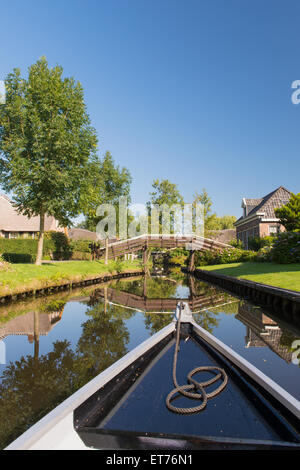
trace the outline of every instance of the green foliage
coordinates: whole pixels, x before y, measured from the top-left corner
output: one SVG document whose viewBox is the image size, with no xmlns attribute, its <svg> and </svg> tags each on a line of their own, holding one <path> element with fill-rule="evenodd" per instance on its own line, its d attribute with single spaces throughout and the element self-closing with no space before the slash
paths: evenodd
<svg viewBox="0 0 300 470">
<path fill-rule="evenodd" d="M 85 106 L 82 86 L 72 78 L 62 78 L 63 70 L 59 65 L 49 69 L 46 58 L 42 58 L 30 67 L 27 79 L 22 78 L 19 69 L 15 69 L 5 79 L 6 95 L 6 104 L 0 107 L 0 174 L 2 187 L 8 192 L 13 192 L 13 198 L 17 209 L 22 213 L 29 216 L 40 216 L 42 221 L 45 214 L 52 215 L 64 226 L 70 225 L 72 218 L 78 215 L 81 210 L 80 202 L 82 193 L 97 162 L 96 152 L 97 140 L 95 130 L 91 127 Z M 38 264 L 42 254 L 42 234 L 39 242 Z M 43 222 L 41 232 L 43 234 Z"/>
<path fill-rule="evenodd" d="M 292 194 L 290 199 L 288 203 L 284 206 L 280 208 L 275 209 L 275 215 L 280 219 L 280 223 L 284 226 L 287 231 L 291 231 L 300 230 L 300 193 L 296 194 Z"/>
<path fill-rule="evenodd" d="M 150 194 L 150 204 L 157 205 L 161 205 L 165 204 L 170 207 L 175 204 L 183 204 L 184 202 L 183 198 L 178 189 L 176 184 L 171 183 L 168 179 L 159 181 L 159 179 L 153 180 L 152 186 L 153 190 Z"/>
<path fill-rule="evenodd" d="M 214 265 L 230 263 L 250 261 L 255 258 L 255 253 L 251 251 L 234 248 L 228 248 L 221 252 L 203 251 L 196 252 L 195 257 L 195 265 L 197 266 Z"/>
<path fill-rule="evenodd" d="M 230 245 L 236 248 L 242 249 L 243 247 L 243 242 L 240 240 L 233 239 L 235 240 L 231 240 L 229 243 L 229 245 Z"/>
<path fill-rule="evenodd" d="M 5 260 L 11 263 L 31 263 L 35 261 L 36 257 L 37 247 L 38 241 L 35 239 L 8 239 L 0 238 L 0 252 Z M 53 246 L 51 240 L 46 240 L 44 250 L 45 255 L 49 255 Z"/>
<path fill-rule="evenodd" d="M 44 259 L 65 260 L 74 259 L 83 260 L 87 260 L 91 259 L 90 248 L 89 249 L 90 241 L 82 240 L 77 241 L 69 240 L 63 232 L 45 232 L 44 249 Z M 13 263 L 33 263 L 36 258 L 38 240 L 34 239 L 10 239 L 0 238 L 0 254 L 2 254 L 4 260 Z"/>
<path fill-rule="evenodd" d="M 265 246 L 261 248 L 256 252 L 256 257 L 253 259 L 256 261 L 267 262 L 271 262 L 272 260 L 272 246 Z"/>
<path fill-rule="evenodd" d="M 170 210 L 170 227 L 168 231 L 173 234 L 175 230 L 175 215 L 177 211 L 177 207 L 183 207 L 184 202 L 183 198 L 178 189 L 177 185 L 172 183 L 168 179 L 162 180 L 157 179 L 153 181 L 152 186 L 153 190 L 150 194 L 150 200 L 147 204 L 148 214 L 150 216 L 151 207 L 156 206 L 160 206 L 162 209 L 164 205 L 165 206 L 171 208 L 174 206 L 174 210 Z M 163 216 L 161 212 L 159 215 L 159 233 L 162 233 Z M 149 227 L 150 230 L 150 224 Z"/>
<path fill-rule="evenodd" d="M 190 253 L 189 251 L 184 249 L 185 248 L 177 248 L 174 250 L 169 251 L 168 256 L 168 264 L 173 265 L 171 264 L 178 265 L 184 265 Z"/>
<path fill-rule="evenodd" d="M 7 271 L 11 270 L 11 266 L 9 262 L 3 258 L 4 257 L 0 255 L 0 271 Z"/>
<path fill-rule="evenodd" d="M 269 247 L 273 245 L 275 239 L 274 236 L 267 236 L 265 237 L 254 237 L 249 239 L 248 241 L 249 249 L 254 251 L 258 251 L 262 248 L 267 246 Z"/>
<path fill-rule="evenodd" d="M 82 227 L 95 232 L 97 224 L 102 218 L 96 215 L 98 205 L 109 203 L 115 205 L 116 209 L 117 232 L 119 223 L 118 210 L 118 205 L 119 197 L 126 196 L 129 204 L 130 200 L 130 187 L 132 179 L 129 171 L 126 167 L 121 168 L 116 164 L 110 152 L 108 150 L 103 159 L 93 162 L 93 166 L 89 179 L 85 183 L 85 187 L 81 194 L 81 198 L 80 203 L 82 208 L 82 212 L 86 215 L 85 220 L 82 224 Z"/>
<path fill-rule="evenodd" d="M 279 263 L 300 263 L 300 232 L 283 232 L 279 234 L 273 245 L 271 254 L 272 256 L 272 261 Z"/>
<path fill-rule="evenodd" d="M 237 217 L 228 215 L 218 217 L 216 213 L 212 213 L 211 209 L 212 207 L 212 201 L 207 192 L 205 187 L 200 195 L 197 191 L 194 195 L 193 200 L 194 205 L 198 203 L 202 204 L 204 209 L 204 227 L 205 235 L 208 236 L 210 231 L 227 229 L 234 228 L 234 223 Z"/>
</svg>

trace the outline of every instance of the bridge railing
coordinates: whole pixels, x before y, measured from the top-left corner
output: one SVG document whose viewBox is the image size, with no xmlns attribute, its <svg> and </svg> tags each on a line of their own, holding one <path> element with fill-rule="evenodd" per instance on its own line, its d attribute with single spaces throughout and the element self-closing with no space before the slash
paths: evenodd
<svg viewBox="0 0 300 470">
<path fill-rule="evenodd" d="M 159 234 L 145 234 L 128 239 L 116 241 L 107 245 L 108 254 L 108 258 L 116 257 L 128 253 L 138 251 L 150 247 L 157 247 L 167 249 L 186 246 L 189 250 L 209 250 L 218 251 L 232 246 L 214 240 L 194 235 Z M 102 246 L 99 250 L 99 256 L 104 258 L 106 247 Z"/>
</svg>

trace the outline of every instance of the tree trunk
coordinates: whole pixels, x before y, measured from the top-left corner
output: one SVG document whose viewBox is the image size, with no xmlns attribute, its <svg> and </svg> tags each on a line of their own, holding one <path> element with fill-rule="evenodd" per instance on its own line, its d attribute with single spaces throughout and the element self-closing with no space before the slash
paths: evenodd
<svg viewBox="0 0 300 470">
<path fill-rule="evenodd" d="M 42 263 L 43 250 L 44 230 L 45 215 L 43 211 L 43 209 L 40 214 L 40 227 L 38 239 L 38 244 L 37 255 L 35 264 L 37 265 L 41 265 Z"/>
</svg>

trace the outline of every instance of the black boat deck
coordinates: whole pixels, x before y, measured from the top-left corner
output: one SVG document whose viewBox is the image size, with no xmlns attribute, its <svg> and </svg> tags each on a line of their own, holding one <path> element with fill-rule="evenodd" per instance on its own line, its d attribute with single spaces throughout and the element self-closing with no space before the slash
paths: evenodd
<svg viewBox="0 0 300 470">
<path fill-rule="evenodd" d="M 299 442 L 298 430 L 265 398 L 257 388 L 243 377 L 243 374 L 195 334 L 191 332 L 180 340 L 180 349 L 178 354 L 177 379 L 180 385 L 187 384 L 187 375 L 194 368 L 203 365 L 223 367 L 228 376 L 228 384 L 220 394 L 208 400 L 206 408 L 199 412 L 187 415 L 178 414 L 169 410 L 166 405 L 166 397 L 173 388 L 172 370 L 175 341 L 172 336 L 141 371 L 140 363 L 134 378 L 132 374 L 114 379 L 123 383 L 122 394 L 116 402 L 116 397 L 110 401 L 109 396 L 97 398 L 102 407 L 95 413 L 95 396 L 92 406 L 94 412 L 85 414 L 89 409 L 89 402 L 75 412 L 75 417 L 82 419 L 83 415 L 90 416 L 79 427 L 78 432 L 88 445 L 105 448 L 143 448 L 149 437 L 151 446 L 151 437 L 155 439 L 156 446 L 159 439 L 167 439 L 161 448 L 167 448 L 173 442 L 180 442 L 179 447 L 186 448 L 205 447 L 205 442 L 227 447 L 239 445 L 252 446 L 261 445 L 266 447 Z M 176 407 L 194 407 L 200 402 L 180 396 L 172 402 Z M 198 375 L 199 380 L 203 381 L 213 377 L 207 371 Z M 217 386 L 213 385 L 206 388 L 207 393 Z M 110 389 L 114 386 L 111 382 Z"/>
</svg>

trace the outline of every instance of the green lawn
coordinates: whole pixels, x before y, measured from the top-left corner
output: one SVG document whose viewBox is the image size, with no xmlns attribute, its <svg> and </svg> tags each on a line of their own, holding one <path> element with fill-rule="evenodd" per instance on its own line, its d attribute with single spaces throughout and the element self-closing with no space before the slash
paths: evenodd
<svg viewBox="0 0 300 470">
<path fill-rule="evenodd" d="M 300 263 L 292 264 L 280 264 L 270 263 L 248 262 L 243 263 L 238 263 L 204 266 L 198 268 L 209 271 L 215 271 L 218 273 L 245 279 L 269 285 L 293 290 L 300 291 Z"/>
<path fill-rule="evenodd" d="M 0 296 L 19 293 L 29 290 L 58 285 L 64 281 L 77 281 L 95 277 L 105 273 L 114 273 L 121 268 L 121 271 L 136 271 L 141 270 L 141 264 L 139 260 L 122 262 L 117 264 L 113 261 L 109 261 L 109 265 L 105 265 L 103 260 L 99 261 L 77 261 L 55 262 L 47 262 L 40 266 L 32 264 L 11 264 L 10 270 L 0 270 Z"/>
</svg>

